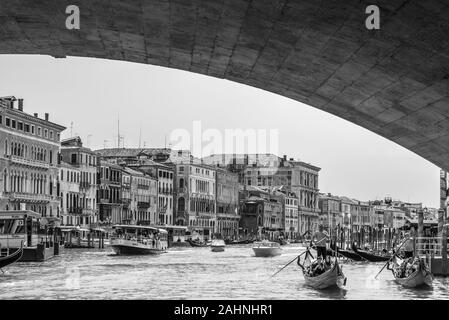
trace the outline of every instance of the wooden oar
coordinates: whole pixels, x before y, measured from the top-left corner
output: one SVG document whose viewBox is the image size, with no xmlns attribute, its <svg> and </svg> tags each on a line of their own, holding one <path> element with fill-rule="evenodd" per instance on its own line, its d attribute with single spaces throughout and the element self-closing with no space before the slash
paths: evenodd
<svg viewBox="0 0 449 320">
<path fill-rule="evenodd" d="M 302 255 L 308 251 L 304 251 L 304 252 L 297 256 L 291 261 L 288 263 L 282 268 L 270 277 L 273 277 L 283 270 L 284 269 L 298 258 Z"/>
<path fill-rule="evenodd" d="M 379 272 L 375 277 L 376 280 L 378 276 L 383 270 L 391 261 L 396 255 L 396 254 L 395 252 L 392 256 L 382 268 Z M 407 240 L 409 240 L 410 239 L 406 239 L 406 240 L 404 240 L 402 244 L 396 249 L 396 252 L 398 252 L 401 247 L 405 244 Z"/>
</svg>

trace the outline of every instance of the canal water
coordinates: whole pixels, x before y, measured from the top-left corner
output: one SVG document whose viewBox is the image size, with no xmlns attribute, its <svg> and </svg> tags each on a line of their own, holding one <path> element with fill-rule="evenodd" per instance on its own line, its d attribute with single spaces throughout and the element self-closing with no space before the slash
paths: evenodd
<svg viewBox="0 0 449 320">
<path fill-rule="evenodd" d="M 449 278 L 436 278 L 431 289 L 409 289 L 403 288 L 394 282 L 390 271 L 384 270 L 377 280 L 373 279 L 384 263 L 342 262 L 343 270 L 348 279 L 345 289 L 335 289 L 318 291 L 305 286 L 303 276 L 295 262 L 274 277 L 270 276 L 305 249 L 293 244 L 283 247 L 283 255 L 270 258 L 255 257 L 250 245 L 240 246 L 227 246 L 225 252 L 211 252 L 209 248 L 173 248 L 167 253 L 157 256 L 116 256 L 109 248 L 102 250 L 66 249 L 61 255 L 40 263 L 17 263 L 5 269 L 5 273 L 0 275 L 0 299 L 449 299 Z"/>
</svg>

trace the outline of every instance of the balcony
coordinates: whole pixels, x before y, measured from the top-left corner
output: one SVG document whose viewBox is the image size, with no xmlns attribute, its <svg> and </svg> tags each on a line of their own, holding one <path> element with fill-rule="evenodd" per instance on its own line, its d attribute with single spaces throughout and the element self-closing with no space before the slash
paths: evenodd
<svg viewBox="0 0 449 320">
<path fill-rule="evenodd" d="M 137 203 L 138 208 L 141 208 L 146 209 L 150 207 L 150 203 L 148 202 L 146 202 L 138 201 L 138 205 Z"/>
<path fill-rule="evenodd" d="M 31 167 L 34 167 L 48 169 L 50 168 L 50 165 L 47 163 L 40 161 L 35 160 L 27 159 L 20 157 L 12 155 L 9 155 L 10 158 L 13 163 L 19 164 Z"/>
<path fill-rule="evenodd" d="M 80 182 L 80 188 L 83 189 L 87 189 L 91 188 L 92 184 L 88 182 L 82 181 L 84 182 Z"/>
<path fill-rule="evenodd" d="M 5 195 L 9 195 L 11 199 L 25 200 L 34 201 L 43 201 L 47 202 L 51 200 L 52 196 L 44 194 L 27 193 L 21 192 L 5 192 Z"/>
</svg>

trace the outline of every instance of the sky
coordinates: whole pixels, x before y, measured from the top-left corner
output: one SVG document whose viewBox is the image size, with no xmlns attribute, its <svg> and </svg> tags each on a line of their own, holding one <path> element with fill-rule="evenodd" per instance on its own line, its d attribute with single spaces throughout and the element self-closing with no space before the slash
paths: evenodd
<svg viewBox="0 0 449 320">
<path fill-rule="evenodd" d="M 122 145 L 128 147 L 168 147 L 174 133 L 187 132 L 194 143 L 199 122 L 203 134 L 212 133 L 216 141 L 221 133 L 224 147 L 226 130 L 265 130 L 268 138 L 271 131 L 277 133 L 277 154 L 297 159 L 320 167 L 319 182 L 320 192 L 350 197 L 362 200 L 382 199 L 387 196 L 403 201 L 420 202 L 429 207 L 439 207 L 439 168 L 412 152 L 376 134 L 345 120 L 294 100 L 259 89 L 225 80 L 173 69 L 127 62 L 73 57 L 58 59 L 46 56 L 16 55 L 0 55 L 0 96 L 13 96 L 24 99 L 24 111 L 31 114 L 37 112 L 42 119 L 45 112 L 50 113 L 50 120 L 67 127 L 61 138 L 80 135 L 85 145 L 93 149 L 117 146 L 118 118 Z M 207 141 L 203 141 L 203 147 L 207 146 Z"/>
</svg>

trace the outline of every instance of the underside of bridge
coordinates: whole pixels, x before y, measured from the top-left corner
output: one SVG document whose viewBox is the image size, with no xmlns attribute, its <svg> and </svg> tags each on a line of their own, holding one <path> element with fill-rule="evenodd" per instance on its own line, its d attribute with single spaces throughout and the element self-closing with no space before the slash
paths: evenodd
<svg viewBox="0 0 449 320">
<path fill-rule="evenodd" d="M 56 57 L 77 56 L 122 60 L 179 69 L 230 80 L 279 94 L 331 113 L 361 126 L 397 143 L 449 171 L 449 2 L 445 0 L 386 0 L 380 1 L 338 0 L 121 0 L 0 0 L 0 54 L 42 54 Z M 376 4 L 380 9 L 380 30 L 368 30 L 365 25 L 367 5 Z M 66 29 L 67 5 L 77 5 L 80 10 L 80 30 Z"/>
</svg>

